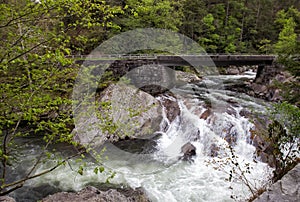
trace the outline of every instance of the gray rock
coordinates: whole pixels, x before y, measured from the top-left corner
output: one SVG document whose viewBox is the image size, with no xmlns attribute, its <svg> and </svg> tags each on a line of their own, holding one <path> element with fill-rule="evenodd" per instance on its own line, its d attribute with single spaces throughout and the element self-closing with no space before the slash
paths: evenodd
<svg viewBox="0 0 300 202">
<path fill-rule="evenodd" d="M 200 119 L 202 119 L 207 120 L 210 115 L 212 115 L 212 111 L 210 108 L 206 110 L 201 114 Z"/>
<path fill-rule="evenodd" d="M 169 89 L 173 88 L 175 84 L 175 70 L 172 69 L 158 64 L 150 64 L 146 65 L 142 65 L 129 71 L 124 77 L 129 79 L 131 85 L 132 83 L 135 87 L 140 89 L 154 96 L 165 92 Z"/>
<path fill-rule="evenodd" d="M 0 196 L 0 202 L 16 202 L 14 198 L 7 196 Z"/>
<path fill-rule="evenodd" d="M 101 146 L 104 142 L 108 140 L 112 142 L 116 141 L 120 138 L 131 137 L 129 138 L 145 137 L 152 134 L 160 129 L 160 124 L 162 120 L 162 107 L 159 101 L 149 94 L 125 84 L 113 84 L 103 91 L 101 95 L 96 99 L 96 103 L 100 103 L 98 109 L 90 109 L 97 111 L 93 115 L 83 112 L 81 117 L 77 117 L 76 129 L 72 132 L 75 133 L 75 140 L 84 146 L 93 143 L 89 146 Z"/>
<path fill-rule="evenodd" d="M 236 75 L 240 74 L 240 72 L 238 68 L 239 67 L 231 67 L 227 69 L 226 72 L 227 74 L 232 75 Z"/>
<path fill-rule="evenodd" d="M 189 83 L 196 83 L 201 81 L 202 79 L 200 78 L 195 74 L 188 72 L 179 71 L 175 71 L 175 73 L 177 85 L 184 84 L 182 85 Z"/>
<path fill-rule="evenodd" d="M 273 95 L 271 99 L 271 101 L 282 101 L 283 99 L 281 95 L 282 95 L 282 93 L 280 89 L 275 89 L 273 93 Z"/>
<path fill-rule="evenodd" d="M 169 121 L 170 122 L 174 121 L 176 117 L 180 115 L 180 108 L 176 99 L 176 98 L 171 97 L 173 98 L 171 99 L 172 98 L 162 97 L 161 100 L 163 102 L 161 102 L 164 107 L 165 107 L 166 115 Z"/>
<path fill-rule="evenodd" d="M 90 186 L 89 186 L 76 193 L 68 192 L 63 192 L 57 193 L 53 195 L 50 195 L 42 200 L 42 202 L 55 202 L 59 201 L 68 202 L 84 202 L 82 201 L 89 202 L 115 202 L 119 201 L 126 202 L 148 202 L 149 200 L 145 195 L 140 189 L 134 190 L 133 189 L 121 191 L 113 189 L 110 189 L 106 191 L 102 191 L 94 187 Z"/>
<path fill-rule="evenodd" d="M 300 198 L 300 164 L 296 166 L 291 170 L 280 180 L 275 183 L 265 192 L 256 199 L 255 202 L 298 202 Z"/>
<path fill-rule="evenodd" d="M 185 160 L 189 160 L 193 157 L 191 156 L 195 156 L 196 154 L 196 147 L 194 145 L 189 142 L 185 144 L 181 147 L 181 152 L 183 153 L 183 157 L 180 159 Z"/>
</svg>

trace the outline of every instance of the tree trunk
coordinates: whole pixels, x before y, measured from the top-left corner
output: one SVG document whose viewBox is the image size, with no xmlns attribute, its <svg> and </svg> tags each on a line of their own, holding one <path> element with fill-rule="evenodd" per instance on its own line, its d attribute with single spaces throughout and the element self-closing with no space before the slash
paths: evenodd
<svg viewBox="0 0 300 202">
<path fill-rule="evenodd" d="M 227 0 L 226 14 L 225 22 L 225 26 L 226 28 L 228 24 L 229 12 L 229 0 Z"/>
</svg>

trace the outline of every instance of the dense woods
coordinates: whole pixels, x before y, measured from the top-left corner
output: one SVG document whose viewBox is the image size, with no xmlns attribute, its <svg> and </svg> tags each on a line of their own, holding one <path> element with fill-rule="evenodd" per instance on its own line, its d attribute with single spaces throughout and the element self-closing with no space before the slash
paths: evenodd
<svg viewBox="0 0 300 202">
<path fill-rule="evenodd" d="M 280 60 L 295 76 L 299 76 L 300 30 L 300 1 L 296 0 L 150 0 L 68 0 L 0 0 L 0 140 L 1 144 L 0 149 L 1 170 L 0 175 L 0 195 L 4 195 L 24 185 L 25 180 L 39 176 L 39 174 L 32 175 L 35 167 L 47 158 L 47 148 L 51 143 L 66 142 L 74 144 L 71 133 L 73 125 L 70 96 L 78 68 L 72 59 L 65 56 L 72 55 L 87 55 L 102 42 L 119 33 L 137 28 L 155 28 L 170 29 L 185 35 L 197 42 L 209 53 L 278 54 Z M 16 152 L 18 145 L 13 141 L 18 138 L 33 135 L 41 135 L 45 142 L 45 152 L 41 153 L 41 157 L 34 162 L 33 167 L 23 178 L 16 182 L 7 181 L 9 167 L 17 162 Z M 66 160 L 59 160 L 57 166 L 64 164 Z M 293 97 L 290 101 L 294 104 L 299 101 Z M 53 171 L 49 169 L 45 173 Z"/>
<path fill-rule="evenodd" d="M 48 35 L 64 32 L 64 36 L 69 40 L 63 40 L 65 45 L 70 49 L 70 54 L 87 54 L 101 42 L 118 33 L 137 28 L 143 28 L 147 27 L 169 29 L 180 32 L 196 41 L 210 53 L 276 53 L 287 48 L 283 46 L 294 46 L 298 38 L 300 16 L 299 11 L 300 3 L 296 0 L 283 1 L 273 0 L 218 0 L 214 1 L 202 0 L 193 1 L 187 0 L 182 1 L 172 0 L 146 0 L 138 1 L 134 0 L 116 1 L 112 0 L 104 1 L 59 1 L 54 3 L 50 1 L 21 1 L 17 2 L 7 0 L 1 4 L 2 19 L 1 30 L 7 46 L 9 46 L 9 38 L 14 36 L 6 36 L 7 32 L 21 35 L 26 29 L 24 25 L 40 29 Z M 13 32 L 12 28 L 18 26 L 18 32 Z M 291 39 L 288 44 L 283 41 Z"/>
<path fill-rule="evenodd" d="M 109 5 L 114 6 L 119 9 L 112 19 L 113 26 L 106 29 L 106 38 L 117 33 L 136 28 L 152 27 L 157 28 L 171 29 L 179 32 L 191 38 L 196 41 L 205 48 L 207 52 L 214 53 L 275 53 L 274 45 L 277 44 L 276 48 L 280 53 L 280 44 L 290 36 L 295 41 L 298 39 L 295 37 L 299 31 L 299 9 L 300 5 L 299 1 L 293 0 L 289 1 L 263 0 L 255 0 L 251 1 L 247 0 L 218 0 L 214 1 L 202 0 L 194 1 L 186 0 L 182 1 L 172 0 L 167 1 L 157 0 L 145 0 L 141 1 L 130 0 L 126 1 L 106 1 Z M 98 36 L 99 41 L 103 40 L 102 36 Z M 288 33 L 283 33 L 288 29 Z"/>
</svg>

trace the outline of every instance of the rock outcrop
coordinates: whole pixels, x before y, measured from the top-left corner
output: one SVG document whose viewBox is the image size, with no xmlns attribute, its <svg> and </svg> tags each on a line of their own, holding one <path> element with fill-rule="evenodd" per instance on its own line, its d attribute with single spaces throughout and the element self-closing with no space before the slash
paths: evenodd
<svg viewBox="0 0 300 202">
<path fill-rule="evenodd" d="M 188 83 L 197 83 L 201 81 L 202 79 L 197 76 L 196 74 L 188 72 L 179 71 L 175 71 L 176 80 L 176 84 L 177 86 L 184 85 Z"/>
<path fill-rule="evenodd" d="M 300 198 L 300 164 L 296 166 L 291 170 L 280 180 L 275 183 L 266 191 L 255 200 L 253 201 L 258 202 L 298 202 Z"/>
<path fill-rule="evenodd" d="M 17 201 L 13 198 L 8 196 L 0 196 L 0 202 L 15 202 Z"/>
<path fill-rule="evenodd" d="M 218 67 L 218 69 L 220 73 L 220 74 L 231 75 L 236 75 L 241 74 L 249 70 L 252 70 L 257 68 L 257 66 L 231 66 L 227 67 Z"/>
<path fill-rule="evenodd" d="M 82 112 L 82 118 L 78 114 L 76 126 L 74 131 L 75 135 L 75 140 L 82 145 L 97 146 L 101 145 L 107 140 L 114 142 L 126 137 L 133 138 L 141 138 L 152 134 L 160 129 L 160 124 L 162 120 L 162 107 L 159 101 L 149 94 L 131 86 L 123 84 L 112 84 L 102 92 L 100 96 L 96 99 L 94 109 L 95 113 L 91 115 L 87 112 Z"/>
<path fill-rule="evenodd" d="M 165 109 L 166 114 L 167 118 L 169 121 L 170 122 L 174 121 L 176 117 L 180 115 L 180 108 L 176 99 L 172 96 L 168 97 L 161 97 L 161 102 Z"/>
<path fill-rule="evenodd" d="M 106 191 L 103 191 L 91 186 L 89 186 L 76 193 L 68 192 L 62 192 L 51 195 L 50 195 L 42 200 L 42 202 L 56 202 L 60 201 L 67 202 L 112 202 L 120 201 L 125 202 L 148 202 L 149 200 L 145 195 L 142 190 L 138 189 L 135 190 L 131 189 L 125 189 L 121 191 L 119 190 L 114 189 L 110 189 Z"/>
<path fill-rule="evenodd" d="M 296 78 L 292 76 L 289 72 L 284 70 L 284 67 L 277 64 L 275 64 L 271 66 L 266 66 L 263 68 L 258 68 L 258 71 L 256 77 L 254 81 L 250 86 L 251 91 L 247 93 L 252 96 L 258 97 L 266 100 L 276 102 L 285 100 L 284 99 L 282 95 L 283 95 L 282 89 L 279 88 L 278 85 L 283 85 L 287 86 L 292 85 L 295 81 L 296 83 Z"/>
</svg>

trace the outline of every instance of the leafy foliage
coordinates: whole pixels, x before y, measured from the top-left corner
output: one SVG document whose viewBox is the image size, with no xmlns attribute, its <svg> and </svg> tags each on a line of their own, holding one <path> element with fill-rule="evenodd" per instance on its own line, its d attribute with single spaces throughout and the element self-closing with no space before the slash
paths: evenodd
<svg viewBox="0 0 300 202">
<path fill-rule="evenodd" d="M 300 51 L 299 46 L 299 39 L 297 38 L 297 34 L 300 28 L 299 24 L 300 20 L 300 14 L 299 10 L 295 9 L 294 7 L 290 7 L 287 11 L 283 10 L 282 10 L 277 13 L 277 17 L 276 22 L 283 27 L 279 34 L 278 41 L 275 45 L 275 50 L 279 55 L 279 59 L 278 59 L 280 63 L 284 64 L 287 69 L 296 76 L 300 76 L 300 64 L 299 55 L 298 55 Z"/>
<path fill-rule="evenodd" d="M 155 0 L 144 0 L 140 1 L 134 0 L 125 0 L 126 5 L 124 8 L 125 13 L 124 14 L 125 16 L 120 19 L 121 25 L 123 25 L 124 30 L 139 28 L 151 27 L 168 29 L 177 30 L 178 24 L 180 23 L 177 12 L 173 6 L 172 1 Z"/>
<path fill-rule="evenodd" d="M 8 0 L 0 4 L 0 35 L 2 39 L 0 43 L 0 90 L 1 94 L 0 113 L 0 154 L 1 166 L 0 195 L 6 194 L 22 186 L 28 180 L 50 172 L 60 166 L 65 164 L 70 157 L 58 161 L 56 165 L 49 169 L 35 174 L 37 167 L 51 157 L 49 145 L 64 142 L 75 145 L 71 132 L 73 125 L 71 114 L 71 102 L 69 98 L 77 70 L 72 60 L 65 57 L 73 51 L 83 50 L 89 41 L 87 35 L 81 35 L 80 29 L 88 30 L 93 28 L 107 26 L 108 22 L 113 16 L 115 10 L 108 6 L 103 1 L 77 0 L 68 1 L 58 0 L 41 1 L 36 3 L 29 0 L 17 1 Z M 13 166 L 15 155 L 13 148 L 19 144 L 19 139 L 29 136 L 44 139 L 44 148 L 39 157 L 33 164 L 32 168 L 19 180 L 12 182 L 7 180 L 8 175 L 7 171 Z M 74 47 L 77 43 L 83 45 Z M 79 151 L 77 155 L 83 153 Z"/>
<path fill-rule="evenodd" d="M 279 53 L 279 59 L 295 76 L 299 76 L 299 41 L 298 37 L 300 29 L 299 1 L 293 0 L 282 1 L 268 0 L 255 0 L 251 1 L 241 0 L 214 1 L 200 0 L 196 1 L 186 0 L 144 0 L 140 1 L 134 0 L 117 1 L 113 0 L 42 0 L 38 1 L 26 0 L 5 0 L 0 2 L 0 139 L 1 143 L 0 150 L 1 169 L 0 174 L 0 196 L 8 193 L 22 186 L 28 180 L 47 173 L 66 163 L 69 158 L 59 160 L 54 167 L 39 173 L 35 173 L 37 166 L 52 158 L 49 146 L 61 142 L 65 142 L 76 145 L 71 134 L 73 123 L 70 106 L 72 102 L 69 98 L 78 69 L 73 60 L 65 56 L 79 54 L 87 54 L 103 41 L 117 33 L 136 28 L 151 27 L 169 29 L 181 32 L 195 40 L 209 52 L 220 53 L 234 53 L 238 52 L 257 53 L 272 53 L 274 48 L 275 53 Z M 33 166 L 22 179 L 14 182 L 7 182 L 8 169 L 14 165 L 17 153 L 13 150 L 18 147 L 18 139 L 29 136 L 40 138 L 44 140 L 44 148 L 39 158 L 34 162 Z M 286 115 L 278 117 L 280 121 L 275 122 L 270 127 L 276 129 L 278 135 L 273 136 L 278 152 L 285 143 L 292 144 L 299 139 L 299 108 L 284 103 L 277 107 L 276 111 Z M 288 155 L 282 159 L 284 170 L 294 158 Z M 288 99 L 293 103 L 299 102 L 296 96 Z M 93 170 L 97 173 L 103 172 L 102 166 Z M 78 169 L 78 174 L 84 174 L 84 166 Z M 277 127 L 278 123 L 283 124 L 283 128 Z M 113 125 L 106 130 L 115 130 Z M 132 111 L 130 115 L 135 116 L 137 112 Z M 108 83 L 102 83 L 104 89 Z"/>
<path fill-rule="evenodd" d="M 299 161 L 300 153 L 300 109 L 297 107 L 286 102 L 284 102 L 279 104 L 275 104 L 274 110 L 272 112 L 273 123 L 268 126 L 269 137 L 273 144 L 274 150 L 274 154 L 278 161 L 276 167 L 275 176 L 275 180 L 279 179 L 293 166 L 295 162 Z"/>
</svg>

